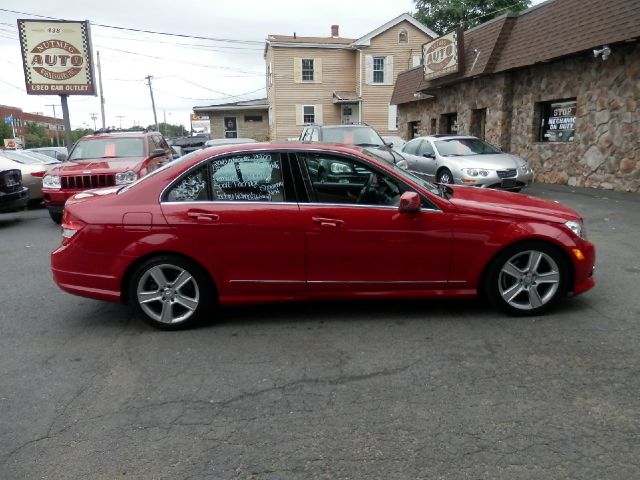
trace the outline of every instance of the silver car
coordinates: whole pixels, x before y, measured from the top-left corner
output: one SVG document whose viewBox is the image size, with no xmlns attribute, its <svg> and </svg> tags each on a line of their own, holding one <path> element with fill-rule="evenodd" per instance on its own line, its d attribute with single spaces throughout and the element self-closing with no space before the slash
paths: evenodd
<svg viewBox="0 0 640 480">
<path fill-rule="evenodd" d="M 518 191 L 532 183 L 534 173 L 526 161 L 517 156 L 503 152 L 494 146 L 476 137 L 468 136 L 434 135 L 415 138 L 407 143 L 403 148 L 402 153 L 407 161 L 409 170 L 427 179 L 438 183 L 457 184 L 481 187 Z"/>
</svg>

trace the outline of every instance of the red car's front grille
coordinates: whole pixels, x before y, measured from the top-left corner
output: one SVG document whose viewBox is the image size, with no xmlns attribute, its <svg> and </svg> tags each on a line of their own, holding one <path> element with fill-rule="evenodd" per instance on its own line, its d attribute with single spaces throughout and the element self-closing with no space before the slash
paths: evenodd
<svg viewBox="0 0 640 480">
<path fill-rule="evenodd" d="M 61 179 L 61 189 L 87 189 L 114 186 L 115 184 L 115 174 L 94 174 L 92 175 L 62 176 Z"/>
</svg>

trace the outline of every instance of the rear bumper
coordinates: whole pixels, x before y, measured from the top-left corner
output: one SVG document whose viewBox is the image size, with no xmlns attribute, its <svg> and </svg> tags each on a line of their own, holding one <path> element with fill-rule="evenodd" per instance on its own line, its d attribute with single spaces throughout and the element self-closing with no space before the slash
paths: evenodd
<svg viewBox="0 0 640 480">
<path fill-rule="evenodd" d="M 28 190 L 25 186 L 21 191 L 15 192 L 8 194 L 0 194 L 0 213 L 12 212 L 17 211 L 23 208 L 27 205 L 29 198 Z"/>
<path fill-rule="evenodd" d="M 106 255 L 92 254 L 79 250 L 71 244 L 62 245 L 51 253 L 51 268 L 54 282 L 63 290 L 74 295 L 115 302 L 121 302 L 120 282 L 118 277 L 111 275 L 99 274 L 94 272 L 111 272 L 109 266 L 113 262 Z M 82 257 L 82 261 L 77 260 Z"/>
</svg>

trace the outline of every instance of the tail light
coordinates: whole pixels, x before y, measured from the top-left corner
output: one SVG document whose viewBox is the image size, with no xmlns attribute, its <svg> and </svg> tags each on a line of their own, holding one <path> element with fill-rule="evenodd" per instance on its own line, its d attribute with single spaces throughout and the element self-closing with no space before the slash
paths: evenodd
<svg viewBox="0 0 640 480">
<path fill-rule="evenodd" d="M 37 172 L 33 172 L 29 174 L 33 177 L 40 178 L 41 178 L 45 176 L 46 171 L 41 171 Z"/>
<path fill-rule="evenodd" d="M 79 221 L 75 219 L 69 218 L 69 216 L 65 214 L 65 217 L 61 226 L 61 233 L 63 238 L 62 243 L 65 244 L 69 243 L 73 237 L 77 235 L 77 234 L 85 225 L 84 223 Z"/>
</svg>

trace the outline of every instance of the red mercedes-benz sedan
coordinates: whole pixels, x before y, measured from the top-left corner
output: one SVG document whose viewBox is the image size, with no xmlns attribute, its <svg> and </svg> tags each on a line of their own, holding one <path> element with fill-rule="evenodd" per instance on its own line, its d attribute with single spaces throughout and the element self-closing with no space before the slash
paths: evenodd
<svg viewBox="0 0 640 480">
<path fill-rule="evenodd" d="M 464 297 L 486 294 L 495 306 L 513 315 L 536 315 L 544 312 L 569 293 L 579 294 L 593 287 L 594 246 L 585 239 L 581 216 L 557 203 L 518 194 L 461 186 L 433 185 L 381 159 L 373 151 L 355 147 L 297 144 L 245 144 L 225 146 L 194 152 L 168 164 L 130 185 L 86 191 L 72 196 L 65 205 L 61 246 L 51 254 L 54 281 L 67 292 L 97 299 L 132 303 L 146 321 L 159 328 L 180 328 L 210 315 L 216 305 L 312 299 Z"/>
</svg>

